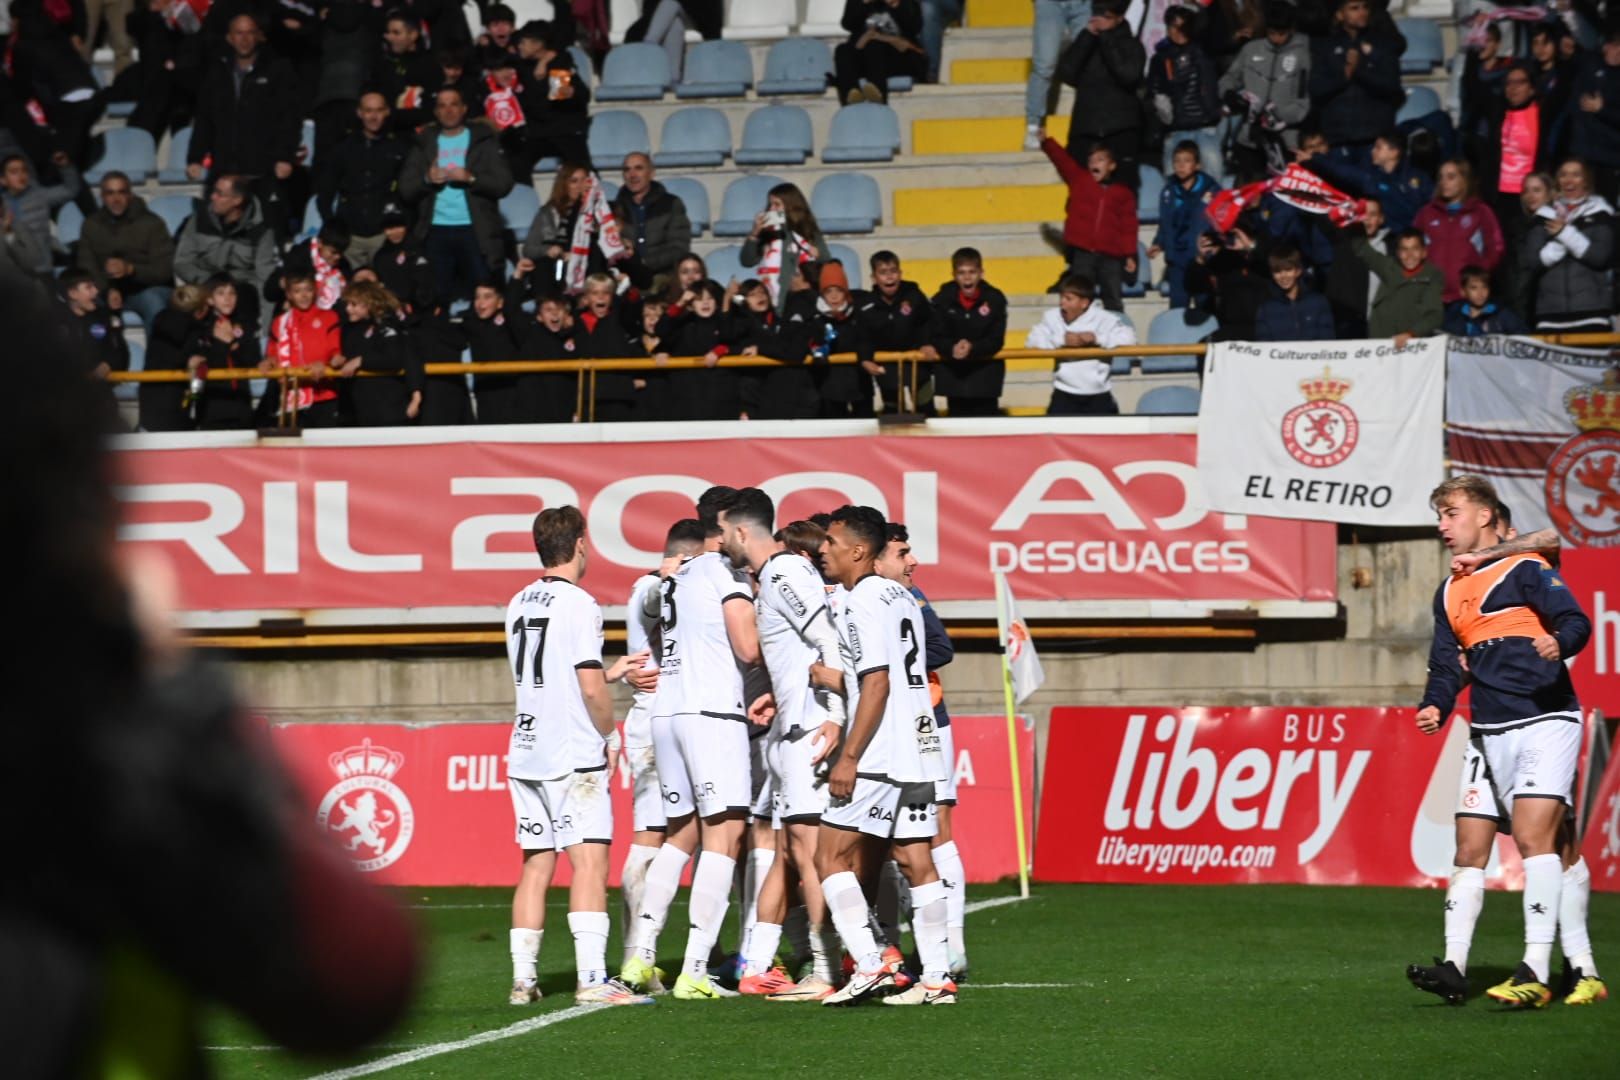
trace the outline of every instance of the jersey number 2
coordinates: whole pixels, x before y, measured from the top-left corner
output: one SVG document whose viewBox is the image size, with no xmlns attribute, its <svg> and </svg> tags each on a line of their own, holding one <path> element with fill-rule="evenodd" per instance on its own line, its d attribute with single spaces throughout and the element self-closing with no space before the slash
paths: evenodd
<svg viewBox="0 0 1620 1080">
<path fill-rule="evenodd" d="M 520 685 L 524 680 L 525 662 L 528 662 L 532 676 L 532 684 L 536 687 L 544 687 L 543 658 L 549 618 L 532 618 L 524 619 L 520 617 L 512 623 L 511 632 L 516 639 L 515 680 Z M 530 643 L 530 632 L 533 632 L 532 653 Z"/>
<path fill-rule="evenodd" d="M 919 648 L 912 622 L 902 622 L 900 628 L 901 640 L 910 645 L 905 655 L 904 664 L 908 686 L 915 688 L 925 686 L 925 677 L 915 668 L 919 652 Z"/>
</svg>

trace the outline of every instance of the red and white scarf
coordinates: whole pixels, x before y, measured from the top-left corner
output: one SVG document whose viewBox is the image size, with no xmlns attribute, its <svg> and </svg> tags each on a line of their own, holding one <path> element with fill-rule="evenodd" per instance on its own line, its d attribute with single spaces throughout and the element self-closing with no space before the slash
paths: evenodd
<svg viewBox="0 0 1620 1080">
<path fill-rule="evenodd" d="M 1285 171 L 1274 177 L 1238 188 L 1219 192 L 1206 207 L 1205 214 L 1218 231 L 1229 232 L 1235 226 L 1242 211 L 1258 204 L 1267 193 L 1272 194 L 1282 201 L 1303 211 L 1326 215 L 1338 227 L 1362 220 L 1366 210 L 1365 202 L 1345 194 L 1302 166 L 1291 163 Z"/>
<path fill-rule="evenodd" d="M 212 0 L 174 0 L 163 7 L 162 18 L 170 28 L 184 34 L 194 34 L 200 29 L 212 5 Z"/>
<path fill-rule="evenodd" d="M 610 265 L 627 258 L 628 252 L 621 238 L 618 226 L 599 179 L 593 174 L 586 179 L 588 184 L 575 225 L 565 271 L 565 288 L 568 295 L 582 294 L 588 272 L 589 256 L 593 238 Z"/>
<path fill-rule="evenodd" d="M 503 131 L 516 127 L 525 126 L 526 120 L 515 87 L 501 87 L 493 74 L 485 79 L 490 91 L 485 100 L 485 113 L 498 130 Z"/>
<path fill-rule="evenodd" d="M 779 232 L 775 239 L 769 241 L 764 247 L 757 269 L 757 277 L 767 287 L 774 305 L 779 298 L 782 287 L 781 281 L 783 252 L 784 245 L 782 236 Z M 795 232 L 793 239 L 797 256 L 797 265 L 801 266 L 814 261 L 809 243 Z"/>
<path fill-rule="evenodd" d="M 1486 43 L 1488 26 L 1495 21 L 1540 22 L 1547 21 L 1551 14 L 1547 8 L 1538 6 L 1500 7 L 1476 13 L 1464 25 L 1468 28 L 1464 37 L 1464 48 L 1479 49 Z"/>
<path fill-rule="evenodd" d="M 316 289 L 316 305 L 324 309 L 333 310 L 340 299 L 346 283 L 341 271 L 337 266 L 326 261 L 320 253 L 320 244 L 318 238 L 313 238 L 309 241 L 310 247 L 310 255 L 314 273 Z"/>
</svg>

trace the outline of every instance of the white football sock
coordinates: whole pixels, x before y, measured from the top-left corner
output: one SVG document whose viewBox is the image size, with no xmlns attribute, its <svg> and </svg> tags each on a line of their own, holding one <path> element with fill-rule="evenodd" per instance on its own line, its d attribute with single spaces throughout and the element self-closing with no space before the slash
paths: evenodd
<svg viewBox="0 0 1620 1080">
<path fill-rule="evenodd" d="M 937 880 L 911 889 L 913 933 L 926 984 L 938 985 L 949 979 L 949 960 L 947 923 L 948 917 L 947 890 L 943 881 Z"/>
<path fill-rule="evenodd" d="M 964 935 L 966 895 L 964 866 L 956 844 L 952 841 L 932 849 L 932 860 L 938 875 L 946 888 L 948 939 L 950 953 L 957 956 L 965 956 L 965 939 Z"/>
<path fill-rule="evenodd" d="M 699 856 L 692 883 L 690 901 L 690 928 L 685 952 L 684 971 L 691 977 L 699 979 L 706 977 L 710 953 L 718 938 L 730 901 L 730 893 L 737 860 L 715 851 L 702 851 Z"/>
<path fill-rule="evenodd" d="M 1588 929 L 1587 920 L 1591 882 L 1589 870 L 1583 858 L 1579 858 L 1575 864 L 1563 871 L 1559 911 L 1559 932 L 1562 949 L 1570 964 L 1578 968 L 1587 976 L 1597 976 Z"/>
<path fill-rule="evenodd" d="M 663 928 L 690 855 L 667 843 L 661 846 L 646 872 L 640 912 L 637 916 L 633 946 L 648 963 L 654 962 L 658 937 Z"/>
<path fill-rule="evenodd" d="M 633 954 L 632 941 L 637 916 L 640 912 L 648 869 L 661 848 L 632 844 L 628 850 L 621 874 L 622 918 L 621 926 L 626 960 Z"/>
<path fill-rule="evenodd" d="M 885 863 L 880 873 L 877 892 L 875 912 L 881 938 L 885 945 L 899 946 L 901 942 L 901 898 L 909 894 L 909 887 L 895 862 L 891 860 Z"/>
<path fill-rule="evenodd" d="M 814 925 L 809 928 L 809 949 L 812 959 L 812 973 L 814 977 L 830 984 L 835 983 L 834 963 L 840 958 L 840 942 L 836 929 L 830 925 Z"/>
<path fill-rule="evenodd" d="M 782 925 L 762 922 L 756 922 L 750 940 L 750 951 L 745 957 L 744 975 L 757 975 L 771 970 L 782 934 Z"/>
<path fill-rule="evenodd" d="M 881 963 L 881 951 L 871 930 L 866 900 L 855 873 L 842 871 L 823 879 L 822 886 L 830 914 L 846 949 L 854 959 L 858 968 L 863 971 L 874 971 Z"/>
<path fill-rule="evenodd" d="M 1465 974 L 1475 926 L 1484 904 L 1485 876 L 1483 868 L 1454 866 L 1446 895 L 1444 921 L 1445 959 L 1452 962 L 1461 974 Z"/>
<path fill-rule="evenodd" d="M 1548 853 L 1523 860 L 1525 883 L 1523 895 L 1523 907 L 1525 922 L 1525 947 L 1524 963 L 1530 966 L 1538 980 L 1545 983 L 1550 975 L 1552 945 L 1556 935 L 1564 872 L 1558 854 Z"/>
<path fill-rule="evenodd" d="M 801 960 L 812 953 L 809 922 L 807 908 L 801 904 L 790 909 L 783 923 L 783 931 L 795 960 Z"/>
<path fill-rule="evenodd" d="M 520 980 L 535 981 L 537 977 L 537 959 L 541 944 L 543 931 L 523 928 L 514 928 L 509 931 L 510 952 L 513 964 L 513 977 L 515 981 Z"/>
<path fill-rule="evenodd" d="M 569 927 L 574 939 L 578 987 L 596 986 L 605 982 L 607 977 L 605 956 L 610 925 L 610 919 L 606 912 L 570 912 L 568 916 Z"/>
<path fill-rule="evenodd" d="M 749 953 L 752 930 L 757 921 L 758 902 L 764 883 L 776 856 L 774 849 L 752 848 L 745 866 L 743 882 L 743 907 L 741 924 L 742 936 L 742 946 L 740 950 L 746 958 Z"/>
</svg>

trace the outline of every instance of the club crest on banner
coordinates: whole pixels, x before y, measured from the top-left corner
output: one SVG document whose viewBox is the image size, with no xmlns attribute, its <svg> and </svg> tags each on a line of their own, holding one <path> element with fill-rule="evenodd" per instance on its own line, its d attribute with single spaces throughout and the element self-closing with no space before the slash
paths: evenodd
<svg viewBox="0 0 1620 1080">
<path fill-rule="evenodd" d="M 413 809 L 404 791 L 392 781 L 406 759 L 402 753 L 373 744 L 370 739 L 362 739 L 359 744 L 332 753 L 327 760 L 339 781 L 325 793 L 317 812 L 317 826 L 324 832 L 329 832 L 354 861 L 357 869 L 368 872 L 380 870 L 399 860 L 409 845 L 415 826 Z"/>
<path fill-rule="evenodd" d="M 1620 545 L 1620 369 L 1610 369 L 1599 384 L 1573 387 L 1564 394 L 1564 408 L 1579 432 L 1556 449 L 1547 463 L 1545 484 L 1548 513 L 1561 534 L 1578 546 L 1605 547 Z"/>
<path fill-rule="evenodd" d="M 1307 401 L 1290 410 L 1282 419 L 1281 434 L 1285 448 L 1294 459 L 1310 467 L 1325 468 L 1340 464 L 1351 456 L 1359 440 L 1359 420 L 1355 413 L 1343 400 L 1353 385 L 1351 380 L 1333 377 L 1330 368 L 1324 368 L 1321 376 L 1301 381 L 1299 386 Z"/>
</svg>

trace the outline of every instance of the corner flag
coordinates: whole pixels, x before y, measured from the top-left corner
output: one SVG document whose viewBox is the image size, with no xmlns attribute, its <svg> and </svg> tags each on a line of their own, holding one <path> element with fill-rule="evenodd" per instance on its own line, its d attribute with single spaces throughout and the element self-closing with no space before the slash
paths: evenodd
<svg viewBox="0 0 1620 1080">
<path fill-rule="evenodd" d="M 1044 684 L 1044 673 L 1026 623 L 1018 614 L 1015 599 L 1002 573 L 996 575 L 998 607 L 998 627 L 1001 646 L 1014 690 L 1015 703 L 1022 704 Z"/>
</svg>

